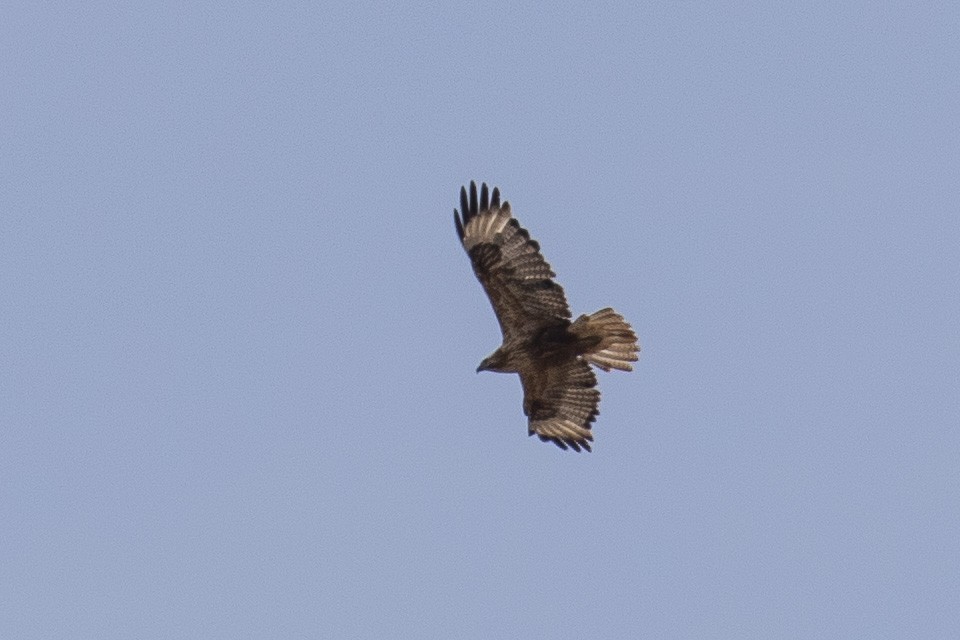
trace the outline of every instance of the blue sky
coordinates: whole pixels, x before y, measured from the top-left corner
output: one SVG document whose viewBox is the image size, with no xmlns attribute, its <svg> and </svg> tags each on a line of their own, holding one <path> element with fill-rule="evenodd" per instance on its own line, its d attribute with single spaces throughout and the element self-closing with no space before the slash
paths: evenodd
<svg viewBox="0 0 960 640">
<path fill-rule="evenodd" d="M 555 4 L 530 10 L 512 5 L 392 5 L 14 4 L 0 10 L 0 486 L 0 636 L 7 638 L 584 638 L 956 637 L 960 632 L 960 293 L 960 11 L 952 7 L 819 3 L 789 8 L 767 3 Z M 613 305 L 634 325 L 644 348 L 635 373 L 599 374 L 603 394 L 594 453 L 576 455 L 527 437 L 517 376 L 473 372 L 501 338 L 492 312 L 455 237 L 452 218 L 460 186 L 472 178 L 498 185 L 555 269 L 576 315 Z"/>
</svg>

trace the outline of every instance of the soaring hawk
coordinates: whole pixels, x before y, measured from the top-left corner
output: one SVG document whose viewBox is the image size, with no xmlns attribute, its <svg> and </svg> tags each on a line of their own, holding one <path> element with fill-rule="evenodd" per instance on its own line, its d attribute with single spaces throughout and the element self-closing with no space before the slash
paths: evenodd
<svg viewBox="0 0 960 640">
<path fill-rule="evenodd" d="M 598 414 L 599 394 L 591 364 L 607 372 L 613 369 L 631 371 L 639 351 L 636 335 L 624 318 L 609 307 L 573 320 L 562 287 L 552 279 L 556 276 L 541 254 L 539 246 L 512 216 L 509 202 L 501 203 L 499 190 L 494 188 L 491 195 L 485 182 L 478 197 L 476 182 L 471 182 L 469 194 L 463 186 L 459 195 L 462 215 L 455 209 L 454 216 L 457 233 L 471 261 L 473 269 L 491 302 L 503 333 L 503 344 L 481 362 L 477 370 L 519 374 L 524 393 L 523 410 L 528 419 L 529 436 L 535 434 L 543 441 L 551 441 L 563 449 L 591 450 L 591 425 Z"/>
</svg>

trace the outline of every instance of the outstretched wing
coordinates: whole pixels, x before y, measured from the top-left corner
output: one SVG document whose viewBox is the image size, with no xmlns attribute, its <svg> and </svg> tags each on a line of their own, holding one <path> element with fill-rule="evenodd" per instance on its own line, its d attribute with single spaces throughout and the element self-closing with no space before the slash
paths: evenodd
<svg viewBox="0 0 960 640">
<path fill-rule="evenodd" d="M 488 295 L 498 319 L 505 341 L 520 333 L 556 323 L 558 319 L 569 319 L 571 315 L 562 287 L 552 280 L 555 275 L 539 251 L 539 246 L 512 216 L 509 204 L 505 200 L 501 206 L 499 190 L 494 188 L 490 199 L 486 183 L 482 184 L 479 201 L 475 182 L 471 181 L 469 199 L 465 188 L 461 188 L 460 198 L 463 217 L 455 210 L 455 221 L 458 235 L 471 260 L 474 272 Z"/>
<path fill-rule="evenodd" d="M 570 447 L 579 452 L 582 448 L 591 451 L 590 443 L 593 439 L 591 426 L 599 412 L 598 407 L 601 393 L 596 388 L 597 381 L 594 373 L 588 364 L 576 357 L 559 364 L 543 366 L 531 363 L 531 369 L 519 371 L 524 393 L 524 412 L 528 417 L 528 428 L 530 436 L 535 434 L 543 441 L 551 441 L 563 449 Z"/>
</svg>

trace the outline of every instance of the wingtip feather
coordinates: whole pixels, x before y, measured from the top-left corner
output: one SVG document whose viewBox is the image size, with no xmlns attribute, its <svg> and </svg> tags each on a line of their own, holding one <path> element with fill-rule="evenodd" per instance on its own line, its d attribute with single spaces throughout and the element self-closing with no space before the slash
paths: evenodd
<svg viewBox="0 0 960 640">
<path fill-rule="evenodd" d="M 462 213 L 464 225 L 468 224 L 470 219 L 470 213 L 468 200 L 466 188 L 462 185 L 460 193 L 460 209 Z"/>
</svg>

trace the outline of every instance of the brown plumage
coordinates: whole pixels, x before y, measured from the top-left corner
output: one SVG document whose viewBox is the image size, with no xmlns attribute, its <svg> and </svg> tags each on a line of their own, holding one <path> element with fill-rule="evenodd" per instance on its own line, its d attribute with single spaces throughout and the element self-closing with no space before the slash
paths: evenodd
<svg viewBox="0 0 960 640">
<path fill-rule="evenodd" d="M 553 442 L 563 449 L 591 450 L 591 426 L 598 414 L 599 394 L 596 378 L 590 364 L 607 371 L 614 369 L 630 371 L 639 351 L 636 335 L 621 316 L 609 307 L 570 322 L 571 315 L 562 287 L 553 280 L 555 275 L 541 254 L 539 246 L 512 216 L 509 202 L 501 203 L 499 190 L 494 188 L 491 196 L 485 183 L 478 196 L 476 183 L 471 181 L 469 195 L 465 187 L 460 190 L 462 217 L 455 208 L 454 217 L 458 235 L 470 259 L 475 273 L 491 301 L 503 335 L 503 344 L 476 369 L 519 374 L 524 393 L 523 411 L 528 417 L 528 435 L 536 434 L 541 440 Z"/>
</svg>

